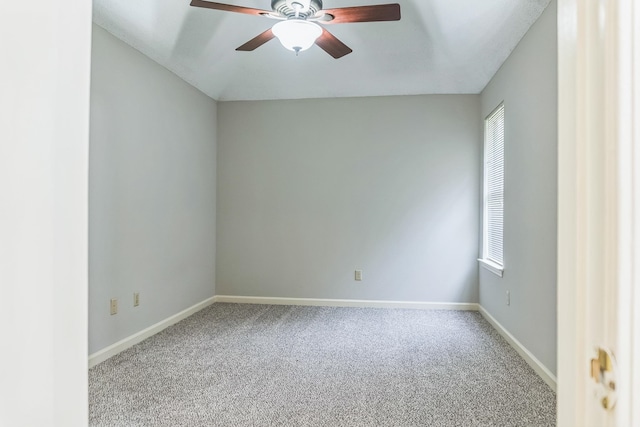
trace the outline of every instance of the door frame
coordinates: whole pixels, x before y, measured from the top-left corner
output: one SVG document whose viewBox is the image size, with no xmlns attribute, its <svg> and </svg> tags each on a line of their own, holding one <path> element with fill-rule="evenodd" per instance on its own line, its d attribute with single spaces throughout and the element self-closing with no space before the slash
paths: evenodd
<svg viewBox="0 0 640 427">
<path fill-rule="evenodd" d="M 640 172 L 639 130 L 640 101 L 638 71 L 640 67 L 640 35 L 633 30 L 640 27 L 640 6 L 632 0 L 558 0 L 558 41 L 559 133 L 558 170 L 558 426 L 617 426 L 640 425 L 640 409 L 631 404 L 640 398 L 639 373 L 633 371 L 632 359 L 640 357 L 640 316 L 637 312 L 640 307 L 639 277 L 640 257 Z M 609 348 L 616 357 L 618 367 L 616 382 L 618 401 L 613 410 L 605 410 L 595 395 L 598 385 L 589 377 L 590 360 L 595 357 L 597 345 Z"/>
</svg>

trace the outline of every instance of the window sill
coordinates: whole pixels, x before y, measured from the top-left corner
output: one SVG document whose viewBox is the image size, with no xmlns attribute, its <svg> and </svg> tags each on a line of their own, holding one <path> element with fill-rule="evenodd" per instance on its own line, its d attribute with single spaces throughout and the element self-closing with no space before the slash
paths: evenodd
<svg viewBox="0 0 640 427">
<path fill-rule="evenodd" d="M 495 274 L 500 277 L 504 277 L 503 276 L 504 267 L 497 264 L 491 261 L 484 259 L 478 259 L 479 262 L 481 266 Z"/>
</svg>

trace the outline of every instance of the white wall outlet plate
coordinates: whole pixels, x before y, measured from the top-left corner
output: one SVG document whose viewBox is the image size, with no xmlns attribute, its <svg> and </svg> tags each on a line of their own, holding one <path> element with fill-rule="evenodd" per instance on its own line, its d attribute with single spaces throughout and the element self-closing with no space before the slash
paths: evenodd
<svg viewBox="0 0 640 427">
<path fill-rule="evenodd" d="M 355 280 L 358 281 L 362 281 L 362 270 L 355 270 Z"/>
<path fill-rule="evenodd" d="M 110 314 L 113 315 L 117 314 L 118 310 L 118 300 L 115 298 L 114 298 L 110 300 Z"/>
<path fill-rule="evenodd" d="M 139 293 L 137 292 L 136 291 L 133 295 L 133 303 L 134 307 L 135 307 L 139 306 L 140 302 Z"/>
</svg>

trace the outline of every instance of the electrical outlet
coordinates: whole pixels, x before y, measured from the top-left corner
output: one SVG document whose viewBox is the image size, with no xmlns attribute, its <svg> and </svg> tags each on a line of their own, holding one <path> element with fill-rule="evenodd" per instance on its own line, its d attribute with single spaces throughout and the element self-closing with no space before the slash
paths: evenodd
<svg viewBox="0 0 640 427">
<path fill-rule="evenodd" d="M 110 314 L 113 315 L 117 314 L 118 310 L 118 300 L 115 298 L 114 298 L 110 300 Z"/>
<path fill-rule="evenodd" d="M 135 307 L 139 306 L 140 302 L 139 293 L 137 292 L 136 291 L 133 295 L 133 303 L 134 307 Z"/>
<path fill-rule="evenodd" d="M 362 270 L 355 270 L 355 280 L 358 281 L 362 281 Z"/>
<path fill-rule="evenodd" d="M 508 289 L 506 292 L 506 305 L 509 306 L 510 306 L 510 292 Z"/>
</svg>

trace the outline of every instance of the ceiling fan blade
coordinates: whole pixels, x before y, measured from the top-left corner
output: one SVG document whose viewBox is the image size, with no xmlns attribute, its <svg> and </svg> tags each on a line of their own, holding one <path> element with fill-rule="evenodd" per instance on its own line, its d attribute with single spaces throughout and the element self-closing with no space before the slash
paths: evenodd
<svg viewBox="0 0 640 427">
<path fill-rule="evenodd" d="M 190 5 L 196 7 L 208 8 L 218 10 L 234 12 L 246 14 L 257 15 L 261 15 L 270 14 L 271 11 L 239 6 L 225 4 L 200 0 L 192 0 Z"/>
<path fill-rule="evenodd" d="M 264 32 L 255 37 L 236 49 L 236 51 L 252 51 L 261 46 L 275 37 L 275 36 L 270 28 Z"/>
<path fill-rule="evenodd" d="M 400 4 L 391 4 L 364 6 L 360 6 L 322 10 L 321 12 L 333 16 L 332 20 L 322 20 L 324 24 L 336 24 L 341 23 L 364 22 L 397 21 L 401 19 Z"/>
<path fill-rule="evenodd" d="M 323 28 L 323 32 L 321 36 L 316 40 L 315 44 L 317 45 L 334 58 L 338 59 L 352 52 L 352 49 L 347 46 L 332 34 Z"/>
</svg>

